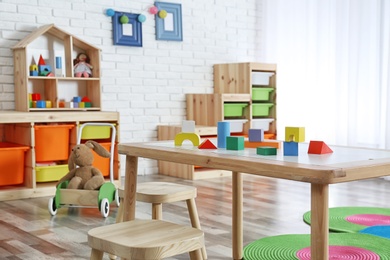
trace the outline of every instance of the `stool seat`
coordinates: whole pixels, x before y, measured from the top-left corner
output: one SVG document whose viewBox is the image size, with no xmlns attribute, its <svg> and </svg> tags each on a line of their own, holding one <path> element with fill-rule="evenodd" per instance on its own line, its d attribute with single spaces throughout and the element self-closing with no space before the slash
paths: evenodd
<svg viewBox="0 0 390 260">
<path fill-rule="evenodd" d="M 160 220 L 133 220 L 104 226 L 91 229 L 88 233 L 88 243 L 92 250 L 91 259 L 102 259 L 104 251 L 123 258 L 136 259 L 160 259 L 188 252 L 193 252 L 194 254 L 204 247 L 204 233 L 199 229 L 183 225 L 180 225 Z M 198 253 L 198 255 L 190 259 L 202 259 L 202 255 Z"/>
<path fill-rule="evenodd" d="M 196 187 L 184 185 L 166 182 L 145 182 L 143 183 L 138 183 L 137 185 L 136 200 L 141 202 L 150 203 L 168 203 L 180 201 L 183 201 L 197 197 L 197 191 Z M 121 187 L 119 190 L 119 197 L 123 198 L 124 191 Z"/>
</svg>

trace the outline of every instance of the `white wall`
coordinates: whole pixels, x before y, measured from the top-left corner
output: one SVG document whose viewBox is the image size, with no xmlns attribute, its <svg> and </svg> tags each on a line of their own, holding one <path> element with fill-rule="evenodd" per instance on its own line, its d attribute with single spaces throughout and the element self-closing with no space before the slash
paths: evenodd
<svg viewBox="0 0 390 260">
<path fill-rule="evenodd" d="M 166 2 L 182 3 L 183 21 L 183 42 L 155 41 L 155 18 L 146 11 L 154 2 L 150 0 L 138 0 L 134 1 L 112 0 L 0 0 L 0 110 L 14 110 L 13 55 L 11 47 L 37 27 L 52 23 L 64 30 L 102 49 L 101 61 L 102 71 L 102 88 L 103 110 L 120 112 L 121 117 L 120 136 L 121 142 L 145 141 L 157 139 L 157 125 L 162 124 L 180 123 L 186 116 L 185 93 L 213 93 L 213 74 L 212 65 L 216 63 L 261 61 L 260 53 L 261 45 L 260 37 L 261 33 L 260 29 L 262 1 L 250 0 L 166 0 Z M 143 26 L 143 48 L 113 45 L 111 18 L 104 13 L 109 8 L 119 11 L 145 14 L 147 19 Z M 151 160 L 140 160 L 139 174 L 157 173 L 157 163 Z"/>
</svg>

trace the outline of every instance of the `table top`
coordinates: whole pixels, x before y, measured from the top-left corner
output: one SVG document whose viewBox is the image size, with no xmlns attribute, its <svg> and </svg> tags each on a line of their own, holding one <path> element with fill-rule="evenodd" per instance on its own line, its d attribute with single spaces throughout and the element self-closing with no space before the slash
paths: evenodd
<svg viewBox="0 0 390 260">
<path fill-rule="evenodd" d="M 175 146 L 173 141 L 158 141 L 154 142 L 119 144 L 118 149 L 119 153 L 134 156 L 166 161 L 195 165 L 204 167 L 220 169 L 278 178 L 314 183 L 336 183 L 377 177 L 390 175 L 390 151 L 374 149 L 336 146 L 329 146 L 334 152 L 327 154 L 307 154 L 309 143 L 299 143 L 299 156 L 284 156 L 282 150 L 278 148 L 278 154 L 270 156 L 257 155 L 255 148 L 246 148 L 240 151 L 221 149 L 199 149 L 191 144 L 184 143 L 182 146 Z"/>
</svg>

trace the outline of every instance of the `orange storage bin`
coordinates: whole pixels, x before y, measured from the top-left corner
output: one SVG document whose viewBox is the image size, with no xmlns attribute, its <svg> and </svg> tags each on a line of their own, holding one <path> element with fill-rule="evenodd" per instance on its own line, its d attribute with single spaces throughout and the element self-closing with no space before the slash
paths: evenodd
<svg viewBox="0 0 390 260">
<path fill-rule="evenodd" d="M 55 161 L 64 160 L 68 160 L 69 154 L 69 142 L 70 130 L 75 126 L 71 124 L 61 124 L 57 125 L 34 125 L 35 133 L 35 149 L 36 161 L 39 162 Z"/>
<path fill-rule="evenodd" d="M 93 151 L 94 157 L 94 159 L 93 166 L 101 171 L 104 177 L 108 177 L 110 172 L 110 158 L 106 158 L 102 157 Z M 102 146 L 109 152 L 110 152 L 111 147 L 111 143 L 109 142 L 107 143 L 98 143 Z"/>
<path fill-rule="evenodd" d="M 16 185 L 24 183 L 25 152 L 31 149 L 27 146 L 10 143 L 0 142 L 0 186 L 11 185 Z"/>
</svg>

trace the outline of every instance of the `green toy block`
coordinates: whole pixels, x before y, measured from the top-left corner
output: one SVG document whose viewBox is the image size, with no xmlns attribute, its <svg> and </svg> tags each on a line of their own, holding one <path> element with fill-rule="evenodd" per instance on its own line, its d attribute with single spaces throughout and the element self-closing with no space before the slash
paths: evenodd
<svg viewBox="0 0 390 260">
<path fill-rule="evenodd" d="M 256 149 L 256 153 L 259 155 L 276 155 L 277 153 L 277 149 L 274 147 L 257 147 Z"/>
<path fill-rule="evenodd" d="M 226 139 L 226 149 L 229 150 L 244 150 L 244 137 L 240 136 L 227 136 Z"/>
<path fill-rule="evenodd" d="M 305 128 L 303 127 L 286 127 L 285 130 L 285 141 L 290 142 L 304 142 L 305 140 Z"/>
</svg>

